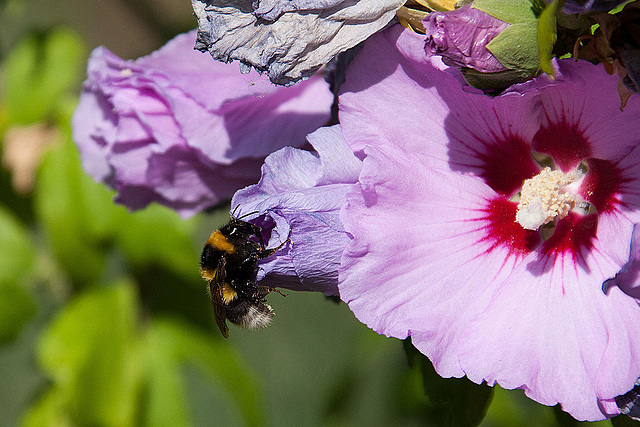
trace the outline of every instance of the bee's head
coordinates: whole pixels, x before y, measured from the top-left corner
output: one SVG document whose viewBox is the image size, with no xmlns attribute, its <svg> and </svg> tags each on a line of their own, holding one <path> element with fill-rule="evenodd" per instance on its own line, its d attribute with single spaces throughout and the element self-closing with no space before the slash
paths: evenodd
<svg viewBox="0 0 640 427">
<path fill-rule="evenodd" d="M 257 241 L 264 250 L 265 246 L 264 242 L 268 242 L 275 224 L 273 219 L 266 213 L 261 213 L 258 211 L 252 211 L 236 216 L 234 215 L 238 209 L 239 205 L 232 212 L 230 221 L 225 227 L 225 235 L 231 239 L 237 240 L 250 240 Z M 247 218 L 253 216 L 250 220 Z"/>
<path fill-rule="evenodd" d="M 232 238 L 247 238 L 254 235 L 261 233 L 262 229 L 258 226 L 249 222 L 245 221 L 236 218 L 232 218 L 227 226 L 228 230 L 228 236 Z"/>
</svg>

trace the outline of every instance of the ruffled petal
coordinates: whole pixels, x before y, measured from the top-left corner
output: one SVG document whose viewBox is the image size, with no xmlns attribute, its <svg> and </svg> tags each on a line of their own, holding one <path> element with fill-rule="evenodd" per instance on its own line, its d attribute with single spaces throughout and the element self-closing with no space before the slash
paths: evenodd
<svg viewBox="0 0 640 427">
<path fill-rule="evenodd" d="M 123 60 L 104 48 L 98 48 L 92 54 L 88 67 L 88 77 L 72 121 L 74 138 L 80 150 L 84 167 L 88 174 L 116 189 L 119 193 L 116 200 L 132 209 L 139 209 L 154 201 L 175 209 L 183 216 L 189 216 L 231 197 L 234 191 L 256 181 L 260 175 L 260 166 L 267 155 L 285 146 L 302 146 L 306 144 L 305 135 L 328 122 L 333 97 L 328 85 L 321 77 L 315 76 L 292 88 L 278 88 L 257 73 L 241 74 L 235 66 L 212 61 L 209 56 L 193 50 L 193 42 L 196 35 L 195 31 L 175 37 L 157 52 L 134 61 Z"/>
<path fill-rule="evenodd" d="M 272 22 L 255 16 L 251 0 L 191 0 L 198 22 L 198 36 L 197 49 L 210 52 L 213 58 L 225 62 L 239 60 L 245 67 L 250 66 L 261 72 L 266 72 L 272 82 L 282 85 L 289 85 L 310 76 L 339 53 L 353 47 L 387 25 L 395 15 L 395 11 L 402 6 L 404 0 L 374 0 L 362 1 L 346 0 L 339 2 L 327 1 L 328 8 L 286 12 Z M 268 17 L 273 18 L 289 7 L 279 7 L 273 13 L 266 12 Z"/>
<path fill-rule="evenodd" d="M 346 193 L 357 180 L 361 162 L 354 155 L 345 143 L 339 126 L 319 129 L 308 137 L 317 154 L 287 147 L 270 155 L 265 161 L 260 182 L 237 192 L 232 201 L 232 206 L 239 206 L 236 216 L 253 213 L 251 221 L 270 231 L 269 247 L 274 247 L 289 238 L 290 243 L 284 249 L 260 264 L 261 270 L 259 278 L 263 284 L 299 290 L 319 291 L 329 295 L 337 295 L 337 279 L 340 257 L 348 239 L 339 217 L 339 212 L 346 200 Z"/>
<path fill-rule="evenodd" d="M 470 6 L 464 6 L 460 8 L 446 12 L 438 12 L 430 13 L 423 21 L 427 38 L 425 48 L 431 54 L 444 56 L 446 62 L 456 66 L 473 68 L 481 72 L 497 72 L 507 70 L 487 48 L 487 46 L 491 41 L 510 25 L 480 10 Z"/>
<path fill-rule="evenodd" d="M 257 2 L 258 6 L 254 12 L 256 16 L 273 22 L 285 12 L 298 11 L 321 10 L 328 9 L 347 2 L 347 0 L 254 0 L 254 6 Z"/>
</svg>

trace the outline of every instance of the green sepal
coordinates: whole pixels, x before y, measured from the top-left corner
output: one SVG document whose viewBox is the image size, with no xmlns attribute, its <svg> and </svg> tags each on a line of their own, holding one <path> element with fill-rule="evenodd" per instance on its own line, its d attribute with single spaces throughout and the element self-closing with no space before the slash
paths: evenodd
<svg viewBox="0 0 640 427">
<path fill-rule="evenodd" d="M 527 72 L 530 76 L 536 73 L 540 63 L 540 59 L 537 42 L 538 24 L 536 20 L 532 20 L 525 22 L 512 24 L 507 28 L 498 36 L 491 41 L 487 46 L 489 50 L 498 60 L 504 67 L 514 70 Z"/>
<path fill-rule="evenodd" d="M 499 72 L 489 73 L 485 73 L 469 68 L 465 68 L 461 70 L 466 81 L 473 87 L 486 91 L 490 91 L 496 89 L 503 89 L 512 85 L 513 84 L 525 81 L 531 77 L 531 72 L 527 70 L 507 70 Z"/>
<path fill-rule="evenodd" d="M 557 39 L 556 19 L 558 11 L 563 0 L 554 0 L 553 2 L 547 5 L 540 15 L 538 22 L 538 34 L 537 38 L 540 60 L 540 69 L 551 76 L 555 76 L 555 72 L 551 63 L 553 56 L 553 49 Z"/>
<path fill-rule="evenodd" d="M 535 18 L 530 0 L 511 0 L 507 1 L 501 0 L 475 0 L 472 7 L 482 11 L 500 20 L 511 24 L 518 23 L 526 23 Z"/>
</svg>

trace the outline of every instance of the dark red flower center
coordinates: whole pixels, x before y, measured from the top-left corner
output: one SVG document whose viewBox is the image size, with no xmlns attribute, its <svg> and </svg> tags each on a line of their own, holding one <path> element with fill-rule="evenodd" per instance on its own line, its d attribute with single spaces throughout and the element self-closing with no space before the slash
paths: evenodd
<svg viewBox="0 0 640 427">
<path fill-rule="evenodd" d="M 579 127 L 563 121 L 540 128 L 530 145 L 518 137 L 510 136 L 486 145 L 487 150 L 479 156 L 483 163 L 479 176 L 500 195 L 488 201 L 480 219 L 485 235 L 483 242 L 488 244 L 486 252 L 490 252 L 498 248 L 507 248 L 510 254 L 520 258 L 535 250 L 544 257 L 554 259 L 560 256 L 570 256 L 576 266 L 582 264 L 585 256 L 591 249 L 596 238 L 599 213 L 615 211 L 620 203 L 617 198 L 624 180 L 620 169 L 615 162 L 592 158 L 591 144 Z M 548 158 L 556 169 L 568 174 L 580 166 L 586 168 L 575 197 L 582 199 L 581 211 L 573 210 L 536 230 L 526 230 L 515 220 L 519 202 L 513 200 L 518 197 L 524 182 L 538 176 L 543 168 L 534 159 L 531 153 L 541 153 Z M 589 205 L 590 209 L 585 209 L 585 205 Z"/>
</svg>

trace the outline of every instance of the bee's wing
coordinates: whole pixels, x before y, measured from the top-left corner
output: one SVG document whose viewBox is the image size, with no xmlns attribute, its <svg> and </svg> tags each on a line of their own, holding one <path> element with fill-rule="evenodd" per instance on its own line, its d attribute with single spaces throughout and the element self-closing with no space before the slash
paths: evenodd
<svg viewBox="0 0 640 427">
<path fill-rule="evenodd" d="M 208 282 L 210 295 L 214 310 L 216 322 L 222 334 L 226 338 L 228 338 L 228 327 L 226 323 L 226 310 L 222 295 L 225 278 L 225 268 L 226 260 L 222 256 L 215 271 L 213 279 Z"/>
</svg>

